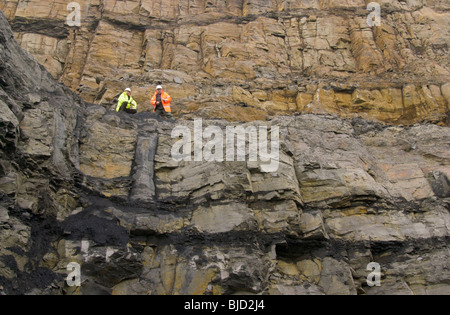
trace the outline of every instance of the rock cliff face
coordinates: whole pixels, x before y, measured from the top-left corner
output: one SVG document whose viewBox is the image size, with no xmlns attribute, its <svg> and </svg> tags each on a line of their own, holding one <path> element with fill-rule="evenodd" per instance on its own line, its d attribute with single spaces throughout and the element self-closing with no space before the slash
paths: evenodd
<svg viewBox="0 0 450 315">
<path fill-rule="evenodd" d="M 376 1 L 381 5 L 380 26 L 370 27 L 367 21 L 369 0 L 230 0 L 226 1 L 212 0 L 78 0 L 80 24 L 73 26 L 76 16 L 66 8 L 69 1 L 1 0 L 0 7 L 10 21 L 20 45 L 27 50 L 59 80 L 81 95 L 84 100 L 110 108 L 125 87 L 132 86 L 143 111 L 148 110 L 150 98 L 156 84 L 161 82 L 175 99 L 177 116 L 222 118 L 233 121 L 250 121 L 269 118 L 279 114 L 305 113 L 336 114 L 348 118 L 360 117 L 396 124 L 412 124 L 423 121 L 448 125 L 448 109 L 450 98 L 449 30 L 450 6 L 447 0 Z"/>
<path fill-rule="evenodd" d="M 230 126 L 279 128 L 279 164 L 276 172 L 263 173 L 263 162 L 249 160 L 250 151 L 243 162 L 174 161 L 170 154 L 178 138 L 172 138 L 174 127 L 181 127 L 194 133 L 196 121 L 180 120 L 175 124 L 159 120 L 150 113 L 140 113 L 134 116 L 116 113 L 100 105 L 87 103 L 69 89 L 54 80 L 51 75 L 17 44 L 4 15 L 0 14 L 0 294 L 220 294 L 243 293 L 266 294 L 450 294 L 449 252 L 450 140 L 448 127 L 431 124 L 419 124 L 409 127 L 380 124 L 363 119 L 311 114 L 279 116 L 267 121 L 253 121 L 242 125 L 225 120 L 203 119 L 202 128 L 210 126 L 225 131 Z M 176 9 L 186 14 L 175 20 L 173 4 L 158 8 L 158 20 L 150 16 L 157 8 L 132 5 L 130 1 L 116 1 L 114 6 L 88 4 L 94 21 L 103 12 L 99 25 L 89 34 L 84 27 L 72 33 L 57 25 L 66 11 L 52 10 L 46 21 L 54 23 L 53 33 L 39 35 L 44 41 L 53 35 L 59 42 L 72 35 L 91 36 L 88 58 L 95 58 L 96 38 L 109 35 L 119 24 L 121 37 L 125 42 L 140 32 L 148 47 L 162 40 L 151 36 L 165 25 L 174 25 L 163 45 L 176 45 L 170 64 L 189 62 L 189 50 L 205 50 L 209 42 L 226 41 L 219 53 L 235 55 L 230 59 L 211 58 L 204 71 L 218 71 L 217 63 L 225 62 L 220 71 L 238 71 L 243 38 L 230 41 L 222 32 L 229 34 L 229 26 L 237 27 L 231 34 L 238 35 L 241 28 L 254 28 L 253 39 L 255 46 L 269 43 L 257 35 L 271 33 L 274 40 L 287 41 L 286 28 L 280 28 L 286 21 L 299 22 L 304 18 L 279 14 L 281 8 L 271 4 L 266 8 L 246 2 L 243 8 L 229 0 L 223 14 L 203 13 L 217 9 L 211 1 L 199 8 L 194 0 L 188 8 L 182 0 Z M 6 12 L 17 32 L 23 23 L 36 31 L 43 19 L 18 18 L 17 11 L 37 14 L 48 7 L 29 2 L 6 2 Z M 70 262 L 81 265 L 81 286 L 69 287 L 66 278 Z M 80 80 L 84 97 L 97 90 L 97 86 L 86 87 L 96 62 L 85 66 Z M 369 262 L 377 262 L 381 268 L 381 286 L 368 287 Z M 235 85 L 229 93 L 254 100 L 259 93 L 246 91 Z M 173 70 L 160 70 L 160 79 L 174 75 L 185 83 L 191 77 Z M 212 17 L 228 24 L 208 33 Z M 243 63 L 241 76 L 272 73 L 268 69 L 250 73 Z M 193 151 L 207 148 L 209 139 L 204 135 L 203 142 L 190 147 Z M 217 75 L 209 87 L 229 80 L 225 73 Z M 418 15 L 392 6 L 391 14 Z M 69 65 L 65 65 L 60 80 L 69 80 Z M 190 13 L 197 12 L 203 20 L 192 22 Z M 325 17 L 307 18 L 304 27 Z M 191 79 L 193 87 L 199 88 L 202 78 Z M 145 55 L 144 69 L 155 58 Z M 200 37 L 181 33 L 187 27 Z M 292 70 L 292 65 L 280 63 L 280 69 Z M 150 34 L 145 29 L 148 20 L 153 22 Z M 79 38 L 70 45 L 85 46 Z M 128 11 L 139 17 L 130 21 Z M 192 70 L 198 71 L 197 55 Z M 348 15 L 348 10 L 338 9 L 339 14 Z M 135 78 L 140 78 L 142 69 L 137 69 Z M 351 45 L 351 41 L 342 41 L 341 46 Z M 114 54 L 125 51 L 115 48 Z M 113 79 L 109 83 L 123 84 Z"/>
</svg>

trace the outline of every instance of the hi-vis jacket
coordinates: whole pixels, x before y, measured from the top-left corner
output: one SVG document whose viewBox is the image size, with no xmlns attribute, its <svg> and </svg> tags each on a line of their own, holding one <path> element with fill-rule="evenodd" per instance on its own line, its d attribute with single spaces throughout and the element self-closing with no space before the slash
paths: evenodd
<svg viewBox="0 0 450 315">
<path fill-rule="evenodd" d="M 171 112 L 171 104 L 170 104 L 172 99 L 171 96 L 163 91 L 161 94 L 161 100 L 165 111 L 169 113 Z M 154 107 L 154 112 L 156 111 L 157 103 L 157 96 L 158 92 L 156 92 L 153 97 L 151 101 L 151 103 Z"/>
<path fill-rule="evenodd" d="M 125 91 L 120 97 L 116 108 L 116 110 L 118 113 L 124 101 L 125 103 L 126 101 L 127 105 L 126 109 L 137 109 L 137 103 L 132 97 L 127 95 Z"/>
</svg>

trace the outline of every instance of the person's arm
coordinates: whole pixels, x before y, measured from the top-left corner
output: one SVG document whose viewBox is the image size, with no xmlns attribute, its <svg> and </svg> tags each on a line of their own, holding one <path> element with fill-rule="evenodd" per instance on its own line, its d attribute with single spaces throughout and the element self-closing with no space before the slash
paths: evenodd
<svg viewBox="0 0 450 315">
<path fill-rule="evenodd" d="M 134 109 L 137 109 L 137 102 L 132 98 L 131 99 L 132 108 Z"/>
<path fill-rule="evenodd" d="M 172 99 L 170 95 L 166 94 L 165 96 L 167 96 L 163 99 L 161 100 L 166 103 L 170 103 Z"/>
</svg>

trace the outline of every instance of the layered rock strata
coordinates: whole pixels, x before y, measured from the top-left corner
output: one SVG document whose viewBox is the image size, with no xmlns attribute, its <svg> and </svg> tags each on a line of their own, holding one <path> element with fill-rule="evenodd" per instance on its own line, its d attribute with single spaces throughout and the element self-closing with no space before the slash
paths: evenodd
<svg viewBox="0 0 450 315">
<path fill-rule="evenodd" d="M 217 1 L 195 0 L 145 1 L 78 0 L 79 25 L 75 23 L 77 16 L 65 1 L 2 1 L 0 7 L 9 19 L 19 43 L 50 71 L 54 77 L 79 93 L 87 101 L 111 108 L 124 88 L 131 86 L 143 112 L 150 109 L 149 101 L 157 83 L 163 83 L 167 91 L 176 99 L 175 108 L 177 115 L 187 117 L 221 118 L 233 121 L 251 121 L 269 118 L 279 114 L 305 113 L 336 114 L 347 118 L 362 117 L 383 122 L 408 125 L 420 122 L 430 122 L 448 125 L 448 108 L 450 100 L 449 28 L 450 14 L 448 1 L 423 0 L 393 1 L 376 1 L 380 6 L 380 26 L 369 24 L 368 0 L 347 1 L 291 0 L 247 0 Z"/>
<path fill-rule="evenodd" d="M 150 113 L 140 113 L 134 116 L 116 113 L 99 105 L 87 103 L 64 86 L 56 82 L 48 72 L 19 47 L 4 15 L 0 13 L 0 248 L 0 294 L 225 294 L 240 293 L 269 294 L 449 294 L 448 247 L 450 221 L 449 208 L 449 128 L 432 124 L 419 124 L 409 127 L 385 125 L 358 118 L 346 119 L 328 115 L 300 115 L 280 116 L 268 121 L 256 121 L 245 124 L 232 123 L 226 120 L 203 119 L 203 129 L 211 126 L 225 130 L 229 126 L 279 128 L 279 164 L 275 173 L 262 172 L 262 162 L 246 160 L 217 162 L 173 160 L 171 151 L 179 138 L 172 138 L 174 127 L 183 127 L 194 133 L 196 121 L 184 120 L 173 124 L 156 118 Z M 367 282 L 369 262 L 379 263 L 381 270 L 381 286 L 370 287 Z M 71 262 L 81 265 L 81 286 L 69 287 L 66 279 Z M 206 150 L 210 139 L 205 136 L 200 145 L 190 147 Z"/>
</svg>

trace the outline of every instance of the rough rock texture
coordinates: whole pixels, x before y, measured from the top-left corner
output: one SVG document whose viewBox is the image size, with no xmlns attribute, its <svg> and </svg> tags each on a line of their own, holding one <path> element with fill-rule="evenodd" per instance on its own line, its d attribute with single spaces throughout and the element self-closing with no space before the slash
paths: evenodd
<svg viewBox="0 0 450 315">
<path fill-rule="evenodd" d="M 448 127 L 420 123 L 410 127 L 385 125 L 358 118 L 348 119 L 327 115 L 280 116 L 268 121 L 250 122 L 243 126 L 278 126 L 280 131 L 280 163 L 277 173 L 262 173 L 262 162 L 185 162 L 177 162 L 171 158 L 171 149 L 177 140 L 171 137 L 174 126 L 195 127 L 192 120 L 179 121 L 175 124 L 158 120 L 149 113 L 140 113 L 132 117 L 114 112 L 99 105 L 86 103 L 67 88 L 55 81 L 48 72 L 19 47 L 4 15 L 0 14 L 0 294 L 220 294 L 243 293 L 268 294 L 450 294 L 449 249 L 450 216 L 449 212 L 450 140 Z M 81 264 L 82 283 L 80 287 L 68 287 L 66 280 L 68 263 Z M 382 275 L 380 287 L 368 287 L 366 280 L 370 261 L 380 263 Z M 214 126 L 224 129 L 233 124 L 225 120 L 203 120 L 203 127 Z M 248 4 L 245 10 L 257 10 Z"/>
<path fill-rule="evenodd" d="M 110 108 L 125 87 L 131 86 L 142 111 L 148 111 L 150 98 L 156 84 L 161 82 L 175 99 L 175 113 L 187 117 L 222 118 L 233 121 L 250 121 L 269 118 L 277 114 L 302 113 L 337 114 L 347 118 L 362 117 L 383 122 L 408 125 L 423 121 L 448 125 L 450 94 L 450 66 L 449 59 L 450 3 L 446 0 L 375 1 L 381 4 L 381 26 L 370 27 L 367 22 L 369 0 L 230 0 L 226 1 L 214 0 L 79 0 L 81 20 L 80 26 L 69 27 L 67 20 L 71 11 L 67 10 L 68 1 L 16 0 L 1 0 L 0 6 L 10 21 L 20 45 L 27 50 L 59 80 L 81 95 L 84 100 Z"/>
</svg>

